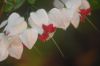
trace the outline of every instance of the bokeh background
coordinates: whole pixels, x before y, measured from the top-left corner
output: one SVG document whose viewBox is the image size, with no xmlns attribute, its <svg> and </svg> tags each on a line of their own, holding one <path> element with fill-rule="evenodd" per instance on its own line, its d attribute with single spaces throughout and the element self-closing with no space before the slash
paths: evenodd
<svg viewBox="0 0 100 66">
<path fill-rule="evenodd" d="M 64 55 L 64 57 L 62 57 L 57 48 L 53 42 L 54 41 L 50 40 L 44 43 L 39 41 L 39 40 L 36 42 L 35 47 L 32 48 L 32 50 L 28 50 L 27 48 L 24 48 L 24 51 L 21 59 L 19 60 L 17 60 L 11 57 L 7 58 L 5 61 L 1 62 L 0 61 L 0 66 L 100 66 L 100 31 L 95 30 L 92 25 L 87 21 L 89 20 L 85 20 L 85 21 L 80 23 L 80 25 L 76 30 L 71 24 L 69 27 L 66 31 L 60 30 L 62 29 L 57 29 L 56 34 L 55 32 L 54 38 L 60 47 Z M 48 12 L 52 7 L 53 9 L 53 0 L 0 0 L 0 22 L 1 22 L 6 19 L 7 19 L 9 15 L 13 12 L 18 12 L 19 14 L 27 19 L 29 17 L 29 13 L 38 9 L 43 8 L 47 10 Z M 92 11 L 91 16 L 88 17 L 95 26 L 100 30 L 100 0 L 89 0 L 89 1 L 91 5 Z M 2 33 L 3 28 L 0 30 Z"/>
</svg>

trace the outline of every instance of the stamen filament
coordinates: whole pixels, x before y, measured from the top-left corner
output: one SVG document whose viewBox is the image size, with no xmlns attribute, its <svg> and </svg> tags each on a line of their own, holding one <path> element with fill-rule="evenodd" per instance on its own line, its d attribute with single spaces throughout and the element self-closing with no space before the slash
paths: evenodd
<svg viewBox="0 0 100 66">
<path fill-rule="evenodd" d="M 87 16 L 86 18 L 87 20 L 96 31 L 100 32 L 100 31 L 91 21 Z"/>
<path fill-rule="evenodd" d="M 64 58 L 64 55 L 58 44 L 55 40 L 56 39 L 52 38 L 51 39 L 56 46 L 60 53 L 63 58 Z"/>
</svg>

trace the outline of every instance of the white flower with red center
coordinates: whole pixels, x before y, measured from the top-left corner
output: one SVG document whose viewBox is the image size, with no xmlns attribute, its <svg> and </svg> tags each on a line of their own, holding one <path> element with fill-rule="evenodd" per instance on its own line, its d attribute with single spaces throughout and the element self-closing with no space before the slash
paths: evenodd
<svg viewBox="0 0 100 66">
<path fill-rule="evenodd" d="M 4 33 L 0 33 L 0 61 L 1 61 L 5 60 L 8 56 L 8 55 L 17 59 L 20 59 L 22 55 L 23 51 L 23 47 L 22 43 L 19 38 L 18 36 L 10 37 L 6 36 Z"/>
<path fill-rule="evenodd" d="M 66 7 L 67 11 L 66 9 L 67 16 L 71 16 L 72 17 L 68 17 L 65 19 L 70 19 L 70 23 L 76 28 L 78 27 L 80 20 L 81 20 L 85 18 L 86 16 L 90 14 L 91 10 L 90 6 L 87 0 L 54 0 L 54 5 L 55 7 L 60 9 L 65 8 Z M 82 19 L 80 19 L 80 18 L 81 18 Z M 65 7 L 64 7 L 64 6 L 65 6 Z"/>
<path fill-rule="evenodd" d="M 38 34 L 38 39 L 44 42 L 45 41 L 49 38 L 51 37 L 50 34 L 55 32 L 56 28 L 52 22 L 50 22 L 47 12 L 43 9 L 40 9 L 35 12 L 31 12 L 30 15 L 29 20 L 29 24 L 32 28 L 36 29 L 36 30 Z"/>
<path fill-rule="evenodd" d="M 8 20 L 6 20 L 8 23 L 4 30 L 4 31 L 6 35 L 6 36 L 13 37 L 17 35 L 23 44 L 24 45 L 29 49 L 31 49 L 34 45 L 36 41 L 37 36 L 36 32 L 37 33 L 34 29 L 29 29 L 27 28 L 27 24 L 23 17 L 22 18 L 19 14 L 15 13 L 13 13 L 9 16 Z M 6 22 L 2 23 L 5 24 L 5 23 Z M 16 40 L 16 39 L 15 38 L 15 40 Z"/>
</svg>

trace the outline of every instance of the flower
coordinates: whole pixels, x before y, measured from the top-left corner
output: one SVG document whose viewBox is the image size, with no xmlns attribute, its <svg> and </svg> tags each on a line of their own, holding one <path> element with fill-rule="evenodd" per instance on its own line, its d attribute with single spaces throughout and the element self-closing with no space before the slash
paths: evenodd
<svg viewBox="0 0 100 66">
<path fill-rule="evenodd" d="M 0 61 L 1 61 L 5 60 L 8 56 L 9 54 L 12 58 L 13 57 L 17 59 L 20 59 L 22 55 L 23 50 L 23 46 L 21 41 L 19 40 L 18 36 L 10 37 L 6 36 L 4 33 L 0 33 Z"/>
<path fill-rule="evenodd" d="M 35 30 L 34 33 L 33 30 L 29 29 L 27 29 L 27 24 L 23 17 L 22 18 L 19 14 L 15 13 L 12 13 L 9 17 L 7 21 L 8 21 L 8 23 L 4 30 L 6 35 L 9 36 L 13 36 L 17 35 L 19 38 L 28 49 L 31 49 L 33 46 L 34 42 L 37 42 L 35 41 L 37 40 L 34 41 L 34 39 L 36 35 L 34 37 L 33 35 L 35 34 Z M 32 35 L 31 32 L 33 32 L 33 33 Z"/>
<path fill-rule="evenodd" d="M 4 33 L 1 33 L 0 36 L 0 61 L 1 61 L 5 60 L 8 56 L 9 54 L 12 58 L 13 57 L 17 59 L 20 59 L 22 55 L 23 49 L 23 45 L 21 40 L 20 39 L 19 35 L 27 28 L 27 24 L 25 20 L 24 21 L 24 17 L 23 19 L 19 14 L 15 13 L 12 13 L 7 20 L 3 21 L 3 22 L 0 26 L 2 27 L 6 25 L 6 27 L 4 29 Z"/>
<path fill-rule="evenodd" d="M 29 22 L 28 22 L 31 27 L 37 30 L 38 34 L 38 39 L 44 42 L 45 41 L 49 38 L 52 37 L 48 34 L 55 32 L 56 28 L 52 22 L 50 20 L 47 13 L 44 9 L 40 9 L 35 12 L 32 12 L 30 13 Z"/>
<path fill-rule="evenodd" d="M 68 20 L 66 21 L 65 22 L 72 24 L 76 29 L 79 25 L 80 19 L 80 14 L 78 12 L 78 8 L 81 4 L 81 0 L 60 0 L 62 1 L 58 0 L 53 1 L 55 2 L 59 1 L 61 3 L 63 4 L 61 5 L 65 5 L 65 7 L 59 9 L 62 10 L 60 9 L 65 10 L 64 12 L 64 16 L 65 14 L 67 15 L 63 17 L 65 18 Z M 54 6 L 57 8 L 59 8 L 59 7 L 61 4 L 59 6 L 55 3 L 54 2 Z M 60 13 L 62 14 L 57 17 L 61 18 L 61 16 L 63 16 L 63 13 Z M 64 20 L 63 18 L 62 20 Z M 58 4 L 59 4 L 60 3 L 58 3 Z"/>
</svg>

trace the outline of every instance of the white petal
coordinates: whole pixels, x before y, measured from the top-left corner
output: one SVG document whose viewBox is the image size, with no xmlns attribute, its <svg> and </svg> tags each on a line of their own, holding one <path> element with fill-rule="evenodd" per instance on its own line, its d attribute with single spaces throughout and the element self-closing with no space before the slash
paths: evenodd
<svg viewBox="0 0 100 66">
<path fill-rule="evenodd" d="M 33 47 L 37 40 L 38 36 L 38 34 L 36 30 L 34 29 L 27 29 L 27 30 L 23 32 L 20 36 L 20 38 L 24 45 L 29 49 L 31 49 Z"/>
<path fill-rule="evenodd" d="M 63 16 L 61 17 L 63 17 L 62 22 L 63 22 L 62 27 L 65 31 L 69 26 L 70 24 L 70 19 L 69 21 L 67 10 L 63 8 L 61 11 L 61 12 Z M 69 14 L 69 16 L 70 16 L 70 15 Z"/>
<path fill-rule="evenodd" d="M 6 20 L 4 21 L 0 24 L 0 28 L 4 27 L 7 23 L 9 21 Z"/>
<path fill-rule="evenodd" d="M 55 7 L 61 9 L 59 8 L 64 8 L 64 4 L 62 3 L 58 0 L 54 0 L 53 4 L 54 6 Z"/>
<path fill-rule="evenodd" d="M 61 28 L 65 30 L 69 25 L 70 23 L 68 21 L 66 13 L 67 15 L 66 10 L 67 9 L 61 9 L 61 10 L 54 8 L 51 10 L 50 9 L 49 16 L 49 17 L 51 21 L 57 28 Z"/>
<path fill-rule="evenodd" d="M 14 37 L 16 38 L 13 38 L 11 43 L 9 47 L 9 54 L 12 58 L 13 57 L 17 59 L 20 59 L 22 55 L 23 51 L 23 47 L 22 43 L 18 37 Z"/>
<path fill-rule="evenodd" d="M 14 35 L 20 33 L 27 28 L 27 24 L 23 17 L 22 18 L 19 14 L 15 13 L 13 13 L 9 16 L 8 21 L 8 23 L 4 30 L 5 31 L 7 32 L 5 33 L 9 33 L 9 36 Z"/>
<path fill-rule="evenodd" d="M 7 40 L 3 33 L 1 33 L 0 36 L 0 62 L 4 60 L 8 57 L 8 50 L 9 42 L 7 42 Z"/>
<path fill-rule="evenodd" d="M 48 23 L 48 16 L 45 10 L 44 9 L 41 9 L 37 10 L 37 12 L 34 12 L 30 13 L 30 17 L 32 20 L 33 26 L 34 24 L 37 25 L 38 27 L 42 27 L 43 24 L 47 25 Z"/>
<path fill-rule="evenodd" d="M 63 3 L 65 3 L 66 7 L 69 8 L 77 10 L 80 6 L 81 4 L 81 0 L 62 0 Z"/>
<path fill-rule="evenodd" d="M 50 10 L 48 15 L 49 15 L 50 20 L 52 21 L 55 26 L 56 24 L 56 27 L 60 27 L 60 26 L 62 23 L 62 15 L 59 9 L 55 8 L 54 8 Z"/>
<path fill-rule="evenodd" d="M 11 36 L 22 32 L 27 28 L 27 24 L 24 20 L 23 22 L 21 22 L 17 24 L 17 22 L 13 25 L 9 26 L 11 25 L 6 26 L 4 31 L 5 31 L 10 34 L 8 35 Z M 19 20 L 18 19 L 18 21 L 19 21 Z"/>
<path fill-rule="evenodd" d="M 71 19 L 71 23 L 76 29 L 79 25 L 80 19 L 80 14 L 76 13 L 72 16 L 74 17 Z"/>
<path fill-rule="evenodd" d="M 36 29 L 39 34 L 43 34 L 43 29 L 40 27 L 39 27 L 33 23 L 32 19 L 30 18 L 28 19 L 28 23 L 32 28 Z"/>
<path fill-rule="evenodd" d="M 82 9 L 86 9 L 90 8 L 90 5 L 88 1 L 86 0 L 82 0 L 82 4 L 80 8 Z"/>
<path fill-rule="evenodd" d="M 15 13 L 13 13 L 9 16 L 8 21 L 10 24 L 13 23 L 15 23 L 16 19 L 17 19 L 21 16 L 19 14 L 14 12 Z"/>
</svg>

